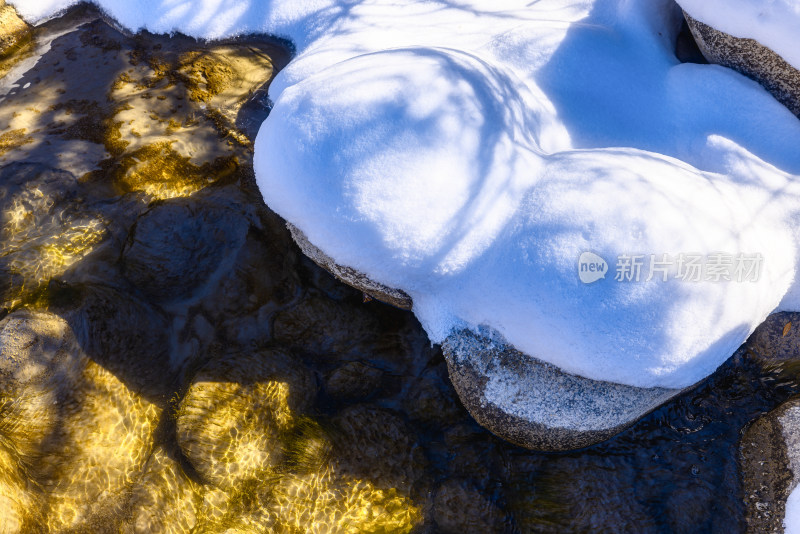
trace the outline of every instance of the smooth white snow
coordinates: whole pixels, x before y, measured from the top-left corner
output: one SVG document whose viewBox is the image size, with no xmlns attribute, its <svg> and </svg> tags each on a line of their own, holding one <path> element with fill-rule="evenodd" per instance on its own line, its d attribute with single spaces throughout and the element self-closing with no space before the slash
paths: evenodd
<svg viewBox="0 0 800 534">
<path fill-rule="evenodd" d="M 256 139 L 255 162 L 258 182 L 267 203 L 330 256 L 384 284 L 405 290 L 414 300 L 414 311 L 433 341 L 440 341 L 457 326 L 492 326 L 520 350 L 578 375 L 638 386 L 685 387 L 703 378 L 729 357 L 763 319 L 776 308 L 800 310 L 800 284 L 795 284 L 800 203 L 800 122 L 753 81 L 719 66 L 679 64 L 673 53 L 681 12 L 668 0 L 431 0 L 324 0 L 314 1 L 168 0 L 144 2 L 101 0 L 99 4 L 128 27 L 217 37 L 257 30 L 289 37 L 297 44 L 298 55 L 270 87 L 275 106 Z M 615 281 L 613 273 L 589 285 L 579 282 L 578 259 L 586 250 L 601 256 L 613 270 L 619 255 L 761 254 L 764 265 L 758 282 Z M 31 21 L 50 16 L 66 2 L 12 0 Z"/>
<path fill-rule="evenodd" d="M 785 508 L 785 514 L 783 523 L 785 529 L 783 534 L 800 534 L 800 490 L 800 486 L 796 486 L 790 494 L 787 500 Z"/>
<path fill-rule="evenodd" d="M 737 37 L 754 39 L 779 54 L 795 68 L 800 69 L 800 46 L 798 46 L 798 38 L 800 30 L 800 2 L 796 0 L 677 0 L 686 12 L 694 18 L 716 29 Z"/>
</svg>

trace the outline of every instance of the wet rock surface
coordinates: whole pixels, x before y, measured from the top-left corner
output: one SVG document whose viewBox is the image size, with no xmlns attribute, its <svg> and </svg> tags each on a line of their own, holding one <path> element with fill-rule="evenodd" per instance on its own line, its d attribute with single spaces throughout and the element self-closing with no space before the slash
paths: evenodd
<svg viewBox="0 0 800 534">
<path fill-rule="evenodd" d="M 792 489 L 798 485 L 800 461 L 800 400 L 795 399 L 752 422 L 743 433 L 740 449 L 743 474 L 744 497 L 747 505 L 746 517 L 748 532 L 783 532 L 783 521 L 786 501 Z"/>
<path fill-rule="evenodd" d="M 791 355 L 797 329 L 782 317 L 703 383 L 679 395 L 604 443 L 565 453 L 536 453 L 505 442 L 478 425 L 459 401 L 440 348 L 432 346 L 412 314 L 374 301 L 365 303 L 361 292 L 342 284 L 300 253 L 282 221 L 265 207 L 251 173 L 253 126 L 239 117 L 239 110 L 262 107 L 272 62 L 279 67 L 287 53 L 259 39 L 207 45 L 178 36 L 122 35 L 84 7 L 35 29 L 29 57 L 23 54 L 0 81 L 0 136 L 10 133 L 0 158 L 0 301 L 0 516 L 5 532 L 622 532 L 739 532 L 746 529 L 747 509 L 738 456 L 741 428 L 800 392 Z"/>
<path fill-rule="evenodd" d="M 800 118 L 800 72 L 788 63 L 779 55 L 767 47 L 752 39 L 737 38 L 701 22 L 684 13 L 688 25 L 704 57 L 710 62 L 732 68 L 757 81 L 795 114 Z"/>
<path fill-rule="evenodd" d="M 747 532 L 783 532 L 783 521 L 786 501 L 790 493 L 800 482 L 800 398 L 795 397 L 754 420 L 743 431 L 739 451 L 742 470 L 744 499 L 746 504 Z M 755 331 L 745 346 L 748 358 L 783 381 L 795 379 L 800 369 L 800 314 L 783 312 L 772 316 Z"/>
</svg>

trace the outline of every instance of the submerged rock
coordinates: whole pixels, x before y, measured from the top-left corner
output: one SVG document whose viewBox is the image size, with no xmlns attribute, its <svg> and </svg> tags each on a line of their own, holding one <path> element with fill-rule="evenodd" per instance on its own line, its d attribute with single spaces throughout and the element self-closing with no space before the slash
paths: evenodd
<svg viewBox="0 0 800 534">
<path fill-rule="evenodd" d="M 48 280 L 64 275 L 73 265 L 92 252 L 111 236 L 105 216 L 87 204 L 85 192 L 75 176 L 68 172 L 37 163 L 12 163 L 0 167 L 0 179 L 4 186 L 0 196 L 0 294 L 0 308 L 12 309 L 37 296 L 44 288 Z"/>
<path fill-rule="evenodd" d="M 21 515 L 23 526 L 44 525 L 44 531 L 57 532 L 73 529 L 95 530 L 120 515 L 127 499 L 127 493 L 149 454 L 160 415 L 158 406 L 131 390 L 117 377 L 90 358 L 66 321 L 51 313 L 19 311 L 11 314 L 0 323 L 0 424 L 0 440 L 15 457 L 14 466 L 9 474 L 22 467 L 25 478 L 22 492 L 17 488 L 8 488 L 3 492 L 16 503 L 39 503 L 24 509 Z"/>
<path fill-rule="evenodd" d="M 305 414 L 311 411 L 314 389 L 309 372 L 288 354 L 276 351 L 265 351 L 248 355 L 236 354 L 209 362 L 195 376 L 177 411 L 177 442 L 205 486 L 191 481 L 162 454 L 155 460 L 147 476 L 171 480 L 180 493 L 167 497 L 186 510 L 186 517 L 211 531 L 234 529 L 238 532 L 409 532 L 421 517 L 407 490 L 421 477 L 420 462 L 409 454 L 415 444 L 408 429 L 391 413 L 359 406 L 345 410 L 323 425 Z M 168 525 L 167 509 L 154 513 L 139 507 L 138 523 Z M 138 491 L 144 502 L 152 502 L 160 490 L 143 485 Z M 202 495 L 202 499 L 195 498 L 193 506 L 190 495 Z M 384 489 L 372 482 L 379 480 Z"/>
<path fill-rule="evenodd" d="M 266 209 L 254 185 L 247 142 L 259 125 L 238 112 L 251 91 L 262 114 L 267 60 L 260 45 L 202 44 L 180 36 L 122 35 L 83 6 L 35 31 L 35 61 L 1 79 L 0 134 L 26 129 L 0 140 L 0 255 L 21 268 L 4 289 L 0 331 L 0 531 L 23 532 L 538 532 L 634 530 L 652 532 L 737 527 L 741 522 L 730 450 L 743 419 L 766 405 L 735 385 L 759 388 L 757 378 L 711 384 L 697 405 L 686 395 L 611 442 L 576 453 L 540 455 L 508 444 L 478 426 L 461 406 L 447 375 L 457 343 L 450 343 L 446 358 L 431 344 L 412 314 L 370 302 L 302 256 L 279 218 Z M 792 353 L 796 327 L 772 324 L 769 337 L 785 345 L 764 344 L 763 355 Z M 491 337 L 484 338 L 461 364 L 476 367 Z M 571 379 L 551 369 L 541 395 Z M 662 489 L 680 485 L 680 496 L 664 496 Z M 733 405 L 735 428 L 721 415 Z M 704 406 L 721 400 L 722 405 L 709 416 Z M 237 159 L 236 171 L 227 174 L 231 156 Z M 460 388 L 465 384 L 454 371 L 451 381 Z M 477 415 L 483 408 L 466 403 Z"/>
<path fill-rule="evenodd" d="M 242 211 L 195 199 L 178 198 L 156 205 L 137 220 L 122 254 L 123 273 L 134 285 L 156 302 L 167 302 L 183 299 L 195 292 L 202 284 L 215 281 L 228 270 L 238 250 L 243 246 L 250 224 Z"/>
<path fill-rule="evenodd" d="M 685 17 L 691 31 L 704 57 L 710 62 L 732 68 L 757 81 L 795 114 L 800 118 L 800 72 L 775 52 L 753 39 L 739 38 L 718 30 L 693 18 L 684 12 Z"/>
<path fill-rule="evenodd" d="M 756 362 L 767 370 L 779 370 L 795 374 L 800 368 L 800 313 L 794 312 L 780 312 L 769 316 L 752 334 L 745 345 L 748 358 Z"/>
<path fill-rule="evenodd" d="M 448 479 L 437 488 L 434 500 L 433 516 L 440 531 L 446 534 L 462 534 L 470 532 L 479 532 L 487 534 L 504 532 L 503 518 L 504 514 L 489 498 L 477 489 L 471 486 L 468 482 L 455 479 Z"/>
<path fill-rule="evenodd" d="M 126 384 L 128 388 L 150 399 L 159 399 L 175 384 L 178 364 L 169 358 L 168 319 L 160 310 L 141 298 L 103 285 L 84 284 L 60 289 L 54 288 L 50 291 L 52 299 L 51 309 L 66 308 L 62 313 L 86 354 Z"/>
<path fill-rule="evenodd" d="M 148 459 L 141 477 L 131 491 L 130 510 L 130 519 L 123 525 L 121 532 L 128 534 L 145 534 L 153 532 L 161 532 L 167 534 L 188 534 L 194 531 L 202 513 L 197 503 L 202 501 L 202 486 L 186 474 L 180 462 L 179 452 L 175 448 L 169 449 L 159 445 Z"/>
<path fill-rule="evenodd" d="M 379 389 L 383 374 L 381 370 L 358 361 L 345 363 L 334 370 L 327 376 L 326 387 L 327 393 L 333 398 L 338 400 L 359 399 L 367 398 Z"/>
<path fill-rule="evenodd" d="M 314 389 L 307 371 L 293 362 L 290 356 L 275 350 L 251 354 L 235 354 L 206 364 L 197 374 L 180 404 L 176 422 L 177 441 L 182 451 L 203 479 L 222 489 L 227 489 L 251 478 L 268 476 L 284 459 L 284 441 L 301 416 L 310 409 Z"/>
</svg>

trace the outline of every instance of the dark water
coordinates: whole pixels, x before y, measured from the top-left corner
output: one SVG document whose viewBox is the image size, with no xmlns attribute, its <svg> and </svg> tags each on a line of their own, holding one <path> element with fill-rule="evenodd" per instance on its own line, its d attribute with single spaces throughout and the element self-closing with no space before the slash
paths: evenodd
<svg viewBox="0 0 800 534">
<path fill-rule="evenodd" d="M 419 378 L 398 373 L 390 360 L 375 357 L 382 339 L 404 329 L 410 336 L 424 338 L 413 318 L 377 303 L 361 304 L 356 293 L 336 302 L 364 309 L 377 320 L 377 329 L 362 333 L 367 344 L 360 346 L 355 354 L 387 370 L 386 385 L 375 393 L 370 401 L 401 413 L 411 424 L 430 463 L 431 475 L 447 487 L 447 481 L 458 479 L 474 487 L 493 502 L 504 516 L 506 532 L 743 532 L 744 512 L 738 463 L 738 442 L 744 426 L 753 418 L 768 411 L 800 391 L 798 383 L 778 373 L 769 373 L 742 354 L 733 357 L 699 386 L 658 409 L 616 437 L 598 445 L 567 453 L 535 453 L 507 444 L 474 424 L 455 399 L 440 351 L 421 348 L 425 370 L 420 373 L 427 389 L 422 396 L 436 399 L 425 413 L 419 413 L 419 394 L 407 384 L 418 382 Z M 304 261 L 301 276 L 307 287 L 317 287 L 326 275 Z M 406 348 L 396 347 L 408 357 L 415 355 Z M 323 401 L 325 408 L 335 406 Z"/>
<path fill-rule="evenodd" d="M 27 523 L 27 531 L 74 530 L 133 529 L 147 501 L 139 495 L 158 495 L 165 507 L 179 491 L 192 491 L 191 506 L 162 514 L 159 529 L 175 531 L 222 493 L 221 513 L 207 512 L 208 531 L 237 524 L 238 531 L 306 531 L 393 532 L 414 524 L 414 532 L 743 532 L 744 516 L 737 443 L 747 423 L 800 391 L 800 385 L 786 372 L 765 370 L 744 353 L 737 353 L 711 377 L 604 443 L 569 453 L 538 453 L 512 446 L 478 426 L 460 404 L 449 380 L 441 351 L 430 343 L 413 315 L 375 301 L 365 302 L 361 293 L 337 281 L 299 253 L 280 219 L 265 206 L 252 174 L 252 150 L 245 142 L 233 152 L 238 170 L 207 185 L 182 188 L 171 183 L 182 178 L 152 172 L 133 180 L 125 149 L 74 183 L 59 175 L 6 162 L 1 168 L 4 210 L 22 189 L 48 175 L 51 218 L 12 231 L 5 217 L 4 270 L 16 254 L 36 254 L 48 243 L 64 248 L 60 240 L 79 217 L 102 220 L 106 231 L 67 267 L 20 274 L 26 285 L 5 287 L 8 317 L 26 310 L 47 311 L 66 320 L 91 364 L 110 373 L 124 391 L 153 406 L 151 438 L 127 464 L 131 478 L 113 489 L 120 497 L 113 508 L 93 511 L 97 490 L 72 475 L 19 465 L 35 488 L 27 490 L 45 511 Z M 101 96 L 133 58 L 205 46 L 200 43 L 144 35 L 131 39 L 96 21 L 59 38 L 40 65 L 38 84 L 80 46 L 105 61 Z M 399 506 L 415 507 L 416 519 L 394 524 L 337 518 L 353 504 L 321 510 L 320 493 L 304 489 L 311 497 L 302 501 L 282 486 L 322 472 L 314 484 L 344 492 L 344 482 L 325 486 L 328 468 L 338 480 L 360 480 L 402 496 Z M 262 383 L 256 360 L 290 383 L 289 424 L 277 432 L 273 420 L 282 405 L 263 399 L 278 390 L 255 388 Z M 256 442 L 274 430 L 262 448 L 278 443 L 280 459 L 249 475 L 240 445 L 247 431 Z M 269 111 L 265 87 L 261 86 L 227 110 L 247 109 L 234 124 L 251 138 L 256 129 L 241 117 Z M 75 502 L 85 506 L 83 519 L 53 521 L 54 498 L 78 486 L 85 488 Z M 132 108 L 162 96 L 173 98 L 166 80 L 124 96 Z M 186 111 L 216 128 L 221 144 L 232 139 L 219 127 L 219 116 Z M 64 125 L 41 121 L 39 135 L 64 136 Z M 231 423 L 224 437 L 209 431 L 206 421 Z M 39 444 L 38 458 L 50 458 L 61 443 Z M 167 135 L 190 144 L 199 133 L 178 130 Z M 0 106 L 28 106 L 22 92 Z M 85 417 L 94 424 L 121 425 L 109 414 L 108 419 Z M 157 462 L 174 467 L 153 482 Z M 83 462 L 81 449 L 61 454 L 75 461 Z M 64 101 L 76 96 L 69 91 L 87 91 L 78 84 L 65 90 Z M 41 150 L 21 159 L 47 162 Z M 1 409 L 0 433 L 12 425 Z M 84 9 L 65 16 L 93 19 Z M 104 112 L 115 118 L 119 108 L 112 102 Z M 59 425 L 79 424 L 67 414 Z M 122 394 L 110 388 L 109 405 Z M 163 154 L 137 153 L 163 162 Z M 258 513 L 278 509 L 270 520 Z M 69 23 L 51 23 L 60 32 Z M 108 439 L 124 440 L 123 432 Z"/>
</svg>

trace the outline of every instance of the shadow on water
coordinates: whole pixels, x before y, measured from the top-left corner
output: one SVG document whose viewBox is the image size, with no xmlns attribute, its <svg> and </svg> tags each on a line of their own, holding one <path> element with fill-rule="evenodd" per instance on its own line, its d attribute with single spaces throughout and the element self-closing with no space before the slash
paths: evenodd
<svg viewBox="0 0 800 534">
<path fill-rule="evenodd" d="M 793 378 L 762 368 L 741 351 L 701 384 L 662 407 L 611 440 L 583 450 L 557 454 L 534 453 L 505 443 L 477 425 L 456 399 L 440 349 L 432 346 L 413 315 L 375 302 L 364 303 L 360 293 L 340 283 L 299 253 L 280 219 L 265 207 L 253 177 L 251 143 L 259 119 L 268 113 L 267 83 L 239 88 L 247 97 L 219 90 L 238 103 L 225 113 L 210 88 L 228 67 L 210 64 L 201 77 L 199 97 L 174 55 L 205 47 L 195 41 L 142 34 L 125 36 L 101 22 L 84 6 L 40 29 L 37 40 L 64 31 L 74 19 L 87 22 L 58 37 L 6 97 L 0 119 L 0 127 L 12 128 L 12 120 L 26 120 L 27 135 L 46 140 L 19 144 L 23 162 L 7 159 L 1 169 L 4 244 L 0 268 L 13 283 L 2 287 L 7 319 L 47 310 L 68 324 L 74 359 L 45 361 L 40 395 L 55 387 L 63 410 L 37 404 L 0 410 L 0 429 L 13 435 L 23 414 L 31 415 L 29 437 L 42 425 L 45 437 L 12 454 L 35 487 L 18 491 L 43 511 L 28 521 L 29 531 L 89 528 L 118 521 L 159 530 L 173 524 L 248 525 L 258 531 L 329 525 L 372 531 L 461 532 L 741 532 L 744 520 L 737 447 L 742 427 L 800 390 Z M 214 158 L 236 157 L 234 172 L 190 162 L 180 154 L 212 145 L 232 147 Z M 242 46 L 280 66 L 289 56 L 268 43 L 249 39 L 208 46 Z M 173 133 L 175 151 L 135 152 L 145 140 L 167 135 L 171 117 L 182 126 Z M 169 183 L 174 171 L 217 178 L 193 187 Z M 122 99 L 112 89 L 126 71 L 128 92 Z M 152 160 L 172 167 L 147 166 L 135 177 L 137 166 Z M 3 492 L 11 496 L 12 482 L 1 479 Z M 143 106 L 152 125 L 135 114 Z M 22 89 L 28 84 L 56 97 Z M 35 399 L 22 383 L 23 399 Z M 236 129 L 251 140 L 237 140 Z"/>
</svg>

